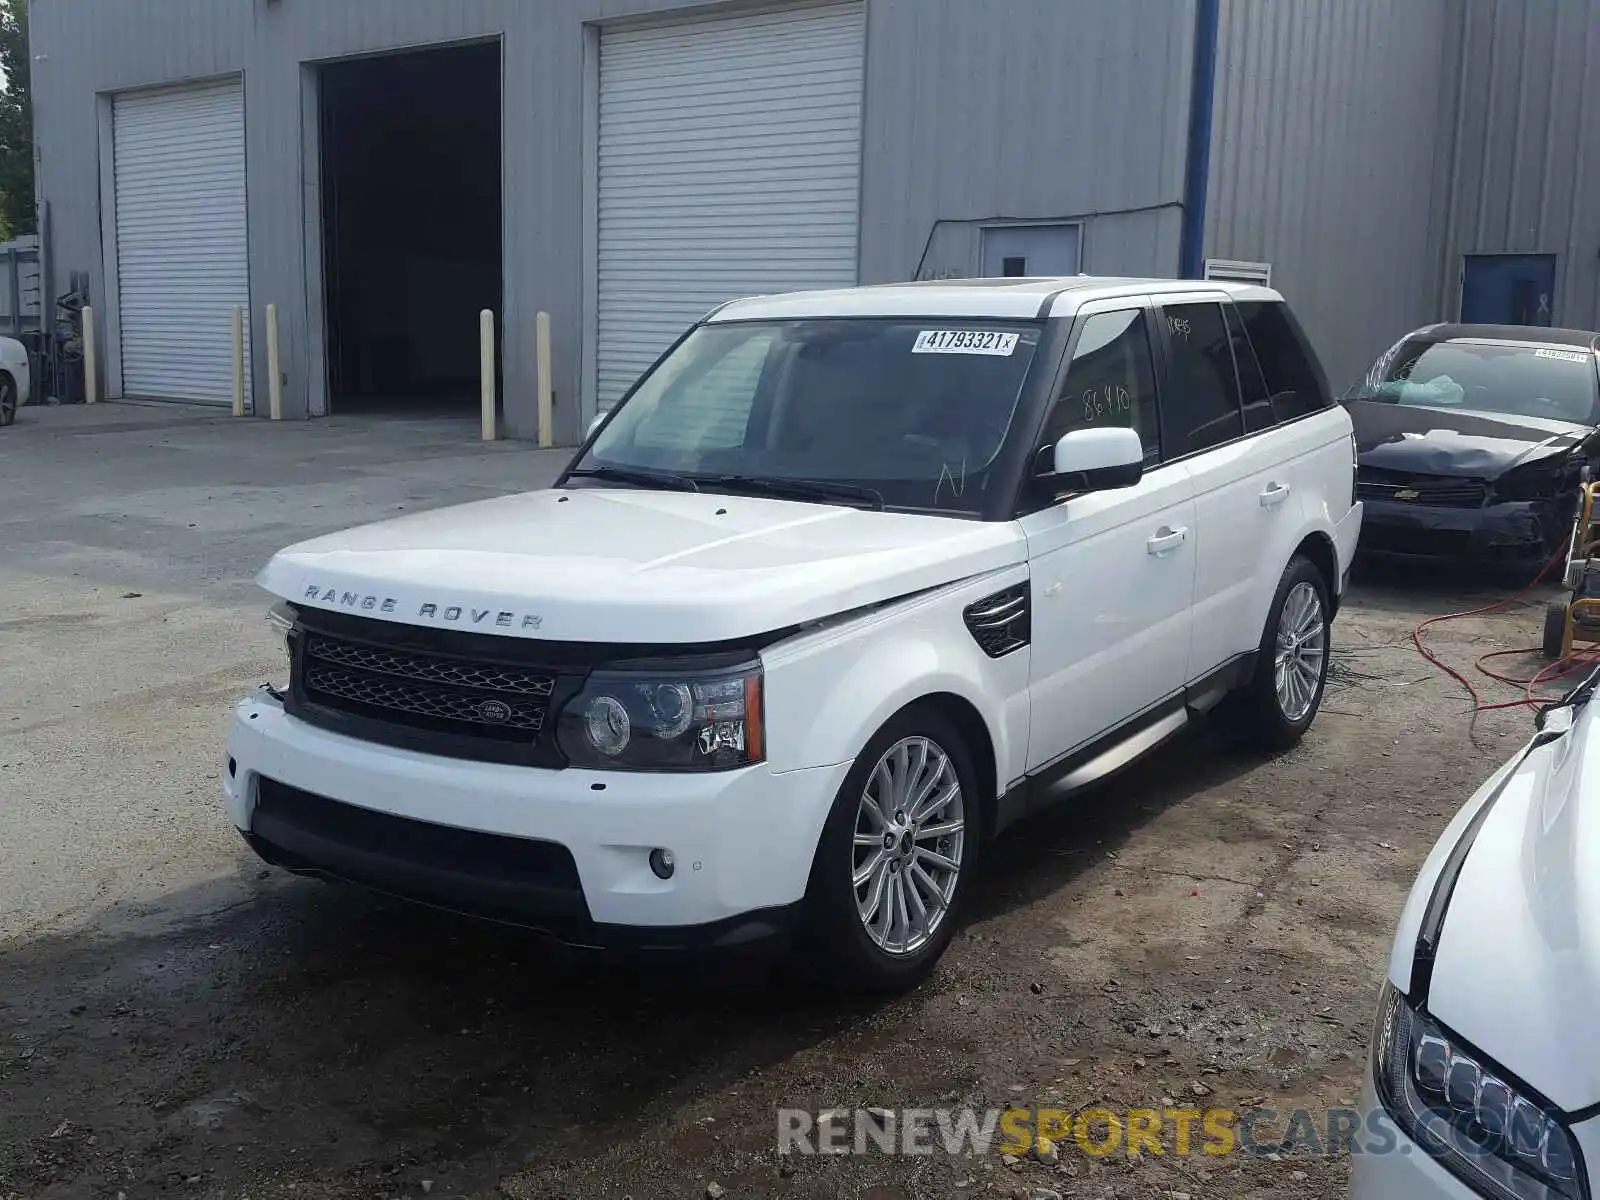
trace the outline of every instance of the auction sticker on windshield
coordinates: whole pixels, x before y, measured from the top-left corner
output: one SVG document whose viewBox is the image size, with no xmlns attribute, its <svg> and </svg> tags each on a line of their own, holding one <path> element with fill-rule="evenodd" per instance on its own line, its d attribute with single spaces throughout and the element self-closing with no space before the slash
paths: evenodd
<svg viewBox="0 0 1600 1200">
<path fill-rule="evenodd" d="M 1589 356 L 1582 352 L 1546 349 L 1542 348 L 1535 351 L 1535 357 L 1572 362 L 1581 364 L 1589 361 Z"/>
<path fill-rule="evenodd" d="M 1017 332 L 1005 332 L 969 330 L 923 330 L 918 333 L 912 348 L 912 353 L 953 353 L 1007 356 L 1012 355 L 1018 340 Z"/>
</svg>

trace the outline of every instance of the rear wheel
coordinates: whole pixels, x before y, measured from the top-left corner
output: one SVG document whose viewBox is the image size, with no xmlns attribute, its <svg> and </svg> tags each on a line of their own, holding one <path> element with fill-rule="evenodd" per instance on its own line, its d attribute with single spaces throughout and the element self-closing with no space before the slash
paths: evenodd
<svg viewBox="0 0 1600 1200">
<path fill-rule="evenodd" d="M 15 381 L 10 374 L 0 372 L 0 427 L 12 425 L 15 421 L 18 405 L 18 389 Z"/>
<path fill-rule="evenodd" d="M 1256 669 L 1251 681 L 1229 701 L 1238 730 L 1249 743 L 1270 751 L 1286 750 L 1299 742 L 1320 708 L 1330 660 L 1330 637 L 1328 587 L 1319 569 L 1307 559 L 1298 555 L 1291 560 L 1280 579 L 1258 650 Z"/>
<path fill-rule="evenodd" d="M 899 714 L 874 736 L 853 765 L 837 795 L 817 848 L 807 895 L 807 948 L 821 958 L 832 980 L 852 989 L 885 990 L 913 986 L 931 971 L 952 937 L 976 859 L 979 839 L 978 794 L 970 752 L 960 731 L 935 708 L 917 705 Z"/>
</svg>

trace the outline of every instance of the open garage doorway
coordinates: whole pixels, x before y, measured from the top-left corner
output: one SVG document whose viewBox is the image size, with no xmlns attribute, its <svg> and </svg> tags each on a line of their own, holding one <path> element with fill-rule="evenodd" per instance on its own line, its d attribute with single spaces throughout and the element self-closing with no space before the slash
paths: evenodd
<svg viewBox="0 0 1600 1200">
<path fill-rule="evenodd" d="M 500 314 L 502 290 L 501 68 L 499 44 L 492 41 L 330 63 L 320 69 L 319 104 L 326 331 L 330 412 L 466 416 L 477 411 L 480 391 L 479 313 L 486 308 Z"/>
</svg>

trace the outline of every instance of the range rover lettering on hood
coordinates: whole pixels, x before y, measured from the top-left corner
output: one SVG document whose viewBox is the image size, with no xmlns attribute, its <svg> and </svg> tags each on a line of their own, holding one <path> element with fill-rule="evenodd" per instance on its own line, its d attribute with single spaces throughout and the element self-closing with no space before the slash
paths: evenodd
<svg viewBox="0 0 1600 1200">
<path fill-rule="evenodd" d="M 539 629 L 543 620 L 542 616 L 509 610 L 446 604 L 430 601 L 421 601 L 415 605 L 414 615 L 417 619 L 486 627 Z M 305 587 L 302 599 L 324 606 L 337 606 L 354 610 L 394 615 L 399 611 L 400 601 L 394 597 L 366 594 L 310 583 Z"/>
<path fill-rule="evenodd" d="M 258 578 L 265 591 L 294 603 L 397 623 L 538 640 L 623 644 L 722 643 L 794 628 L 1019 565 L 1027 560 L 1027 542 L 1015 525 L 761 497 L 635 489 L 549 489 L 412 514 L 314 539 L 279 551 Z"/>
</svg>

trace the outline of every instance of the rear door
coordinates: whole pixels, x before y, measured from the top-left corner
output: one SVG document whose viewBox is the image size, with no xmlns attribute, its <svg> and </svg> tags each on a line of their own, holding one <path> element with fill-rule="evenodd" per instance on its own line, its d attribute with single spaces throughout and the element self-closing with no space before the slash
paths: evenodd
<svg viewBox="0 0 1600 1200">
<path fill-rule="evenodd" d="M 1168 462 L 1181 463 L 1193 480 L 1197 531 L 1194 625 L 1186 682 L 1196 680 L 1258 644 L 1262 627 L 1255 615 L 1263 589 L 1270 596 L 1284 561 L 1279 544 L 1301 525 L 1292 467 L 1281 460 L 1272 433 L 1274 419 L 1264 386 L 1254 385 L 1248 408 L 1242 395 L 1234 345 L 1243 341 L 1239 320 L 1226 295 L 1189 294 L 1158 300 L 1161 319 L 1157 324 L 1166 341 L 1166 369 L 1161 398 L 1163 449 Z M 1251 359 L 1248 368 L 1256 380 L 1260 375 Z"/>
<path fill-rule="evenodd" d="M 1087 306 L 1078 318 L 1075 343 L 1038 441 L 1041 453 L 1071 429 L 1118 424 L 1138 430 L 1146 450 L 1146 474 L 1135 487 L 1053 497 L 1035 492 L 1030 510 L 1019 519 L 1029 544 L 1033 620 L 1029 770 L 1036 772 L 1180 692 L 1188 659 L 1195 558 L 1195 511 L 1189 474 L 1181 465 L 1163 467 L 1150 329 L 1154 313 L 1143 300 L 1120 299 Z"/>
</svg>

